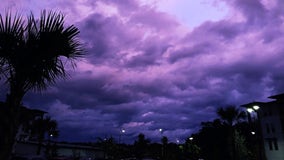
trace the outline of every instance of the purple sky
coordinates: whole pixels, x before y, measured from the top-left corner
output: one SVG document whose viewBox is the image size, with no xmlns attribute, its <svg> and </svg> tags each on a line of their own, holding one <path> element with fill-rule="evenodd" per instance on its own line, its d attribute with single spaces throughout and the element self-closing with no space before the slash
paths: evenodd
<svg viewBox="0 0 284 160">
<path fill-rule="evenodd" d="M 32 11 L 38 15 L 42 9 L 53 9 L 64 12 L 67 24 L 74 24 L 81 30 L 80 39 L 84 44 L 87 51 L 86 57 L 78 62 L 77 70 L 69 70 L 70 78 L 65 81 L 60 81 L 41 94 L 31 92 L 24 98 L 24 104 L 32 108 L 40 108 L 46 111 L 59 122 L 62 140 L 93 141 L 99 136 L 111 136 L 118 137 L 120 129 L 124 128 L 127 132 L 122 137 L 124 141 L 130 141 L 139 133 L 143 133 L 152 140 L 156 140 L 161 137 L 158 128 L 164 128 L 163 135 L 168 136 L 171 141 L 184 138 L 197 131 L 201 121 L 208 121 L 216 118 L 215 111 L 218 106 L 234 105 L 238 106 L 253 101 L 267 101 L 267 96 L 284 92 L 284 83 L 282 83 L 284 76 L 284 0 L 210 0 L 147 0 L 48 0 L 44 1 L 30 0 L 5 0 L 1 3 L 0 12 L 4 13 L 8 10 L 17 11 L 24 15 Z"/>
</svg>

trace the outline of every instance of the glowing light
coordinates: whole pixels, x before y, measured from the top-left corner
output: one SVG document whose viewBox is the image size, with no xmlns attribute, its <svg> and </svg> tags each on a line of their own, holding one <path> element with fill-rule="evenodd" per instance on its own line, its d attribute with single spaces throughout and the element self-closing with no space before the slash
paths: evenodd
<svg viewBox="0 0 284 160">
<path fill-rule="evenodd" d="M 247 108 L 247 110 L 249 113 L 253 112 L 253 109 L 251 108 Z"/>
<path fill-rule="evenodd" d="M 181 142 L 177 139 L 176 138 L 176 143 L 180 143 Z"/>
<path fill-rule="evenodd" d="M 258 110 L 260 107 L 256 105 L 254 105 L 253 108 L 254 110 Z"/>
</svg>

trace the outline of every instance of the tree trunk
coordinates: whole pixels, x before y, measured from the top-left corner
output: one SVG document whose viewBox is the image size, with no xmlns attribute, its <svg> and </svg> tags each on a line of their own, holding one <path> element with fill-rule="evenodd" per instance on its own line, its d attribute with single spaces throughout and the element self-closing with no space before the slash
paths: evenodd
<svg viewBox="0 0 284 160">
<path fill-rule="evenodd" d="M 42 142 L 40 141 L 41 142 L 37 142 L 39 143 L 37 149 L 37 153 L 35 154 L 40 155 L 41 154 Z"/>
<path fill-rule="evenodd" d="M 235 129 L 232 127 L 231 126 L 229 130 L 230 138 L 230 143 L 229 147 L 230 145 L 231 159 L 234 160 L 238 160 L 238 158 L 236 154 L 236 148 L 235 143 L 236 145 L 235 140 Z"/>
<path fill-rule="evenodd" d="M 228 126 L 228 133 L 227 142 L 229 154 L 230 160 L 236 160 L 235 145 L 234 128 L 232 126 Z"/>
<path fill-rule="evenodd" d="M 17 126 L 15 122 L 14 115 L 15 115 L 12 109 L 5 106 L 5 114 L 7 114 L 3 117 L 1 117 L 1 125 L 0 150 L 0 159 L 3 160 L 8 160 L 11 158 L 11 154 L 13 149 L 14 141 L 15 143 L 15 138 L 17 131 Z"/>
<path fill-rule="evenodd" d="M 18 130 L 19 122 L 19 118 L 21 102 L 24 95 L 24 91 L 19 87 L 11 87 L 10 90 L 10 94 L 7 95 L 6 101 L 5 105 L 0 109 L 4 111 L 1 113 L 5 115 L 1 117 L 0 121 L 1 126 L 0 135 L 0 160 L 10 160 L 12 154 L 16 136 Z"/>
</svg>

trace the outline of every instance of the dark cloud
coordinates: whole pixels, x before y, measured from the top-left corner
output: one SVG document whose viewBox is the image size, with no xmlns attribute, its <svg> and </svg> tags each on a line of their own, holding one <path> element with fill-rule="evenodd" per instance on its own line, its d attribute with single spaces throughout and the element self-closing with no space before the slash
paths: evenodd
<svg viewBox="0 0 284 160">
<path fill-rule="evenodd" d="M 279 1 L 268 2 L 253 0 L 235 0 L 225 1 L 231 11 L 224 19 L 216 21 L 208 21 L 190 30 L 185 30 L 180 22 L 171 16 L 137 0 L 109 0 L 97 1 L 76 1 L 68 2 L 69 9 L 63 9 L 69 18 L 68 22 L 75 23 L 81 31 L 80 37 L 86 48 L 87 53 L 86 57 L 78 62 L 78 68 L 74 71 L 70 70 L 70 78 L 65 81 L 60 81 L 41 94 L 31 92 L 27 94 L 24 100 L 24 104 L 33 108 L 40 108 L 46 111 L 59 122 L 62 140 L 73 140 L 92 141 L 99 137 L 111 136 L 118 138 L 122 128 L 126 129 L 126 134 L 121 138 L 130 143 L 140 132 L 145 134 L 157 142 L 162 134 L 157 129 L 164 128 L 162 135 L 169 137 L 171 141 L 184 138 L 198 130 L 201 121 L 208 121 L 216 118 L 215 108 L 230 105 L 239 105 L 253 101 L 266 101 L 268 96 L 283 92 L 284 88 L 282 81 L 284 77 L 282 69 L 284 65 L 283 52 L 284 54 L 283 14 L 282 10 L 284 3 Z M 7 89 L 1 89 L 1 98 L 4 99 Z M 50 1 L 44 5 L 48 8 L 57 1 Z M 65 3 L 61 2 L 56 6 L 60 9 Z M 5 4 L 17 5 L 6 1 Z M 24 9 L 26 3 L 22 2 Z M 39 8 L 43 7 L 38 3 Z"/>
<path fill-rule="evenodd" d="M 248 23 L 257 23 L 259 25 L 261 23 L 265 22 L 264 19 L 266 19 L 266 14 L 267 14 L 266 10 L 261 2 L 262 1 L 254 0 L 250 1 L 242 0 L 235 0 L 234 3 L 238 9 L 239 8 L 242 11 L 244 15 L 247 19 Z"/>
</svg>

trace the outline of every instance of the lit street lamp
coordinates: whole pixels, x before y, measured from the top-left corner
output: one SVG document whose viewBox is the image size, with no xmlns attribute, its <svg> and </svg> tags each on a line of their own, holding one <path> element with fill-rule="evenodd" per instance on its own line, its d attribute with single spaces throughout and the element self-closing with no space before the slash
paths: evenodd
<svg viewBox="0 0 284 160">
<path fill-rule="evenodd" d="M 252 136 L 256 136 L 256 141 L 258 148 L 258 159 L 263 160 L 264 155 L 263 154 L 264 149 L 262 135 L 260 119 L 259 115 L 258 111 L 259 113 L 260 106 L 258 106 L 262 104 L 261 102 L 254 102 L 247 104 L 241 106 L 244 107 L 245 107 L 247 111 L 248 119 L 249 124 L 252 129 L 252 131 L 250 132 Z M 253 116 L 253 120 L 252 118 Z"/>
<path fill-rule="evenodd" d="M 180 140 L 178 139 L 176 139 L 176 143 L 179 144 L 180 142 Z"/>
<path fill-rule="evenodd" d="M 251 113 L 254 111 L 252 108 L 247 108 L 247 110 L 250 114 Z"/>
<path fill-rule="evenodd" d="M 122 140 L 121 141 L 122 137 L 121 139 L 122 135 L 127 131 L 125 129 L 121 129 L 120 131 L 119 138 L 119 144 L 120 144 Z"/>
<path fill-rule="evenodd" d="M 254 105 L 253 108 L 256 112 L 260 107 L 258 105 Z"/>
</svg>

